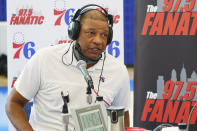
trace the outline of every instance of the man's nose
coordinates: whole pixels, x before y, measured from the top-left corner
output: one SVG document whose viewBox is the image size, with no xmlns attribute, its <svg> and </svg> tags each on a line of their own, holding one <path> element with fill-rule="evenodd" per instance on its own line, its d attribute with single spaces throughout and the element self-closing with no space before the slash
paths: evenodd
<svg viewBox="0 0 197 131">
<path fill-rule="evenodd" d="M 96 44 L 102 44 L 103 40 L 101 36 L 98 34 L 96 35 L 95 36 L 93 42 Z"/>
</svg>

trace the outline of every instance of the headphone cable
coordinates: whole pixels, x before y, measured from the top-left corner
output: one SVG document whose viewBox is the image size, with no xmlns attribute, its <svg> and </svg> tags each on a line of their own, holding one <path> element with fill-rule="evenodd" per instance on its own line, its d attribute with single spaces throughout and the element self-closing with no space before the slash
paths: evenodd
<svg viewBox="0 0 197 131">
<path fill-rule="evenodd" d="M 109 107 L 110 105 L 104 98 L 103 100 Z M 99 96 L 97 92 L 96 92 L 94 88 L 93 90 L 97 97 L 98 96 Z"/>
<path fill-rule="evenodd" d="M 71 46 L 73 42 L 73 40 L 69 46 L 68 50 L 62 55 L 62 63 L 67 66 L 70 66 L 72 64 L 73 60 L 73 55 L 74 55 L 72 50 L 72 59 L 70 63 L 71 64 L 66 64 L 63 59 L 63 57 L 67 54 L 70 49 Z"/>
<path fill-rule="evenodd" d="M 103 72 L 104 68 L 104 64 L 106 57 L 106 50 L 104 53 L 104 58 L 101 71 L 99 78 L 99 81 L 97 89 L 98 89 L 97 94 L 99 93 L 100 85 L 101 79 Z"/>
</svg>

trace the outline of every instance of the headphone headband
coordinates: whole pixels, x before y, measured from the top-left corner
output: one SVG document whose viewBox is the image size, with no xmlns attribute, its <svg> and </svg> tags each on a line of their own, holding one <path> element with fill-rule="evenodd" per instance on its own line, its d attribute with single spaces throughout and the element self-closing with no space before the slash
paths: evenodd
<svg viewBox="0 0 197 131">
<path fill-rule="evenodd" d="M 108 14 L 108 13 L 104 8 L 99 5 L 95 4 L 90 4 L 86 5 L 77 10 L 75 14 L 72 19 L 74 21 L 81 15 L 85 13 L 90 10 L 94 10 L 93 9 L 89 9 L 85 11 L 83 10 L 86 9 L 88 7 L 95 6 L 100 8 L 100 10 L 101 8 L 103 12 L 104 10 L 104 13 L 102 12 L 106 17 L 108 21 L 109 25 L 109 26 L 113 27 L 113 19 L 112 15 Z"/>
<path fill-rule="evenodd" d="M 83 8 L 78 9 L 71 20 L 71 21 L 68 28 L 68 33 L 69 37 L 73 40 L 77 40 L 78 36 L 79 36 L 80 28 L 81 24 L 80 26 L 80 18 L 78 21 L 79 16 L 83 15 L 85 13 L 90 10 L 95 10 L 93 9 L 89 9 L 85 10 L 87 7 L 94 6 L 98 7 L 103 10 L 100 12 L 103 13 L 105 16 L 108 22 L 109 29 L 109 33 L 108 37 L 107 44 L 111 43 L 113 35 L 113 29 L 112 31 L 113 23 L 113 17 L 110 13 L 109 15 L 108 12 L 102 7 L 98 5 L 94 4 L 89 4 L 82 7 Z"/>
</svg>

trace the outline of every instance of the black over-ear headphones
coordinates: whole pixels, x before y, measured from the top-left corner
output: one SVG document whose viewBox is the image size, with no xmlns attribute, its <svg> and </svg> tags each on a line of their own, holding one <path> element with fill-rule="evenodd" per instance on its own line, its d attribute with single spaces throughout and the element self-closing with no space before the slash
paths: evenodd
<svg viewBox="0 0 197 131">
<path fill-rule="evenodd" d="M 108 21 L 109 28 L 109 32 L 108 37 L 107 44 L 110 44 L 112 40 L 113 36 L 113 28 L 112 30 L 113 24 L 113 18 L 111 14 L 107 14 L 109 13 L 102 7 L 98 5 L 94 4 L 89 4 L 82 7 L 82 8 L 77 10 L 72 19 L 68 27 L 68 32 L 69 38 L 73 40 L 77 40 L 78 36 L 79 38 L 80 28 L 80 23 L 79 16 L 80 16 L 90 10 L 94 10 L 92 9 L 86 9 L 87 7 L 94 6 L 101 8 L 104 13 L 103 13 L 106 17 L 106 18 Z"/>
</svg>

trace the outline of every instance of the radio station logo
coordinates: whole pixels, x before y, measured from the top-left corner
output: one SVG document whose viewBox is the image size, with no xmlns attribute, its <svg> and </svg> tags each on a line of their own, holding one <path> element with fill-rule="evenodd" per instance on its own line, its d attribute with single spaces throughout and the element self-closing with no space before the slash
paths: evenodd
<svg viewBox="0 0 197 131">
<path fill-rule="evenodd" d="M 194 70 L 190 76 L 189 77 L 186 69 L 183 64 L 180 74 L 177 74 L 177 72 L 174 68 L 171 72 L 171 79 L 165 81 L 165 80 L 164 76 L 160 75 L 158 77 L 157 81 L 156 94 L 151 91 L 147 91 L 146 101 L 145 102 L 141 118 L 141 121 L 155 122 L 170 123 L 176 124 L 181 123 L 187 123 L 191 109 L 194 107 L 197 102 L 196 87 L 197 89 L 197 75 L 195 71 Z M 195 107 L 193 112 L 194 112 L 191 116 L 190 124 L 195 124 L 197 119 L 197 107 Z"/>
<path fill-rule="evenodd" d="M 13 77 L 12 84 L 11 83 L 11 88 L 13 88 L 15 83 L 17 79 L 17 77 Z"/>
<path fill-rule="evenodd" d="M 53 13 L 54 11 L 54 16 L 58 17 L 57 18 L 54 24 L 55 26 L 59 26 L 62 24 L 62 20 L 66 25 L 70 25 L 69 24 L 74 14 L 74 12 L 77 10 L 74 8 L 70 8 L 66 9 L 66 1 L 64 0 L 56 0 L 54 3 L 54 8 Z M 120 15 L 119 14 L 115 14 L 111 16 L 113 16 L 113 23 L 116 24 L 118 23 L 120 19 Z M 108 13 L 108 8 L 106 8 L 105 9 Z M 99 8 L 95 8 L 97 9 L 103 11 Z"/>
<path fill-rule="evenodd" d="M 188 36 L 192 36 L 196 35 L 197 25 L 197 8 L 196 4 L 197 4 L 196 0 L 157 0 L 157 5 L 147 5 L 147 10 L 145 19 L 141 34 L 142 35 L 168 35 L 172 36 L 173 35 L 177 36 L 181 35 Z"/>
<path fill-rule="evenodd" d="M 34 11 L 34 9 L 30 8 L 26 9 L 28 8 L 20 8 L 22 9 L 17 9 L 16 13 L 12 14 L 10 21 L 10 25 L 42 25 L 44 21 L 44 16 L 40 14 L 42 14 L 42 13 L 38 11 Z"/>
<path fill-rule="evenodd" d="M 67 38 L 69 37 L 62 37 L 57 39 L 56 39 L 54 43 L 51 44 L 51 46 L 62 44 L 71 44 L 72 42 L 73 41 Z"/>
<path fill-rule="evenodd" d="M 60 40 L 59 39 L 58 44 L 64 44 L 71 43 L 73 41 L 71 40 Z"/>
<path fill-rule="evenodd" d="M 35 43 L 31 41 L 25 42 L 24 35 L 22 32 L 16 32 L 14 35 L 13 41 L 12 45 L 13 43 L 13 48 L 17 50 L 16 51 L 14 54 L 13 58 L 16 59 L 20 59 L 21 56 L 23 56 L 27 59 L 30 59 L 35 53 L 35 48 L 34 50 L 35 44 Z"/>
</svg>

